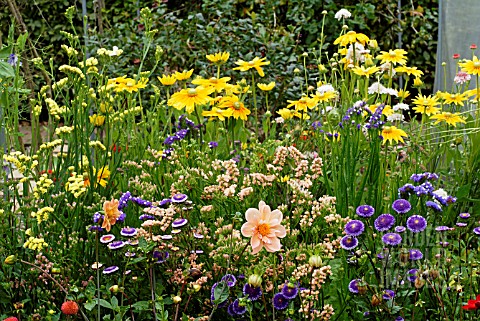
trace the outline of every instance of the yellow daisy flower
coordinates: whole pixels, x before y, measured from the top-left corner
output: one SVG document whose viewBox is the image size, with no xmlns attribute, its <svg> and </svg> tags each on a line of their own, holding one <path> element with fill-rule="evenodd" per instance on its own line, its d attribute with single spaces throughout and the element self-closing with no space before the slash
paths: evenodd
<svg viewBox="0 0 480 321">
<path fill-rule="evenodd" d="M 225 119 L 231 116 L 232 116 L 233 112 L 231 109 L 220 109 L 216 107 L 213 107 L 212 110 L 208 111 L 204 111 L 202 112 L 202 116 L 210 117 L 210 121 L 211 120 L 215 117 L 217 117 L 220 121 L 224 121 Z"/>
<path fill-rule="evenodd" d="M 175 74 L 174 73 L 176 79 L 180 81 L 183 80 L 189 79 L 192 76 L 194 69 L 190 69 L 192 70 L 184 70 L 184 71 L 180 73 L 181 72 L 176 71 Z"/>
<path fill-rule="evenodd" d="M 328 91 L 321 93 L 317 91 L 311 98 L 315 104 L 312 106 L 314 106 L 320 102 L 326 102 L 331 100 L 335 98 L 336 97 L 336 93 L 333 91 Z M 312 108 L 311 106 L 310 108 Z"/>
<path fill-rule="evenodd" d="M 255 68 L 258 73 L 259 73 L 260 77 L 264 77 L 264 72 L 262 68 L 262 66 L 269 65 L 271 61 L 266 61 L 266 57 L 262 58 L 255 57 L 252 61 L 247 62 L 242 60 L 238 60 L 238 61 L 234 63 L 240 66 L 238 67 L 233 68 L 233 70 L 247 71 L 251 69 L 251 68 Z"/>
<path fill-rule="evenodd" d="M 411 102 L 417 106 L 412 109 L 414 110 L 418 113 L 426 114 L 429 116 L 438 113 L 440 109 L 436 107 L 435 106 L 439 104 L 437 98 L 430 95 L 428 97 L 420 94 Z"/>
<path fill-rule="evenodd" d="M 275 86 L 275 82 L 270 82 L 269 84 L 259 83 L 257 84 L 258 88 L 262 90 L 263 91 L 268 91 L 272 90 Z"/>
<path fill-rule="evenodd" d="M 157 76 L 158 80 L 162 83 L 162 85 L 166 86 L 170 86 L 174 84 L 177 80 L 177 79 L 175 75 L 162 75 L 162 77 Z"/>
<path fill-rule="evenodd" d="M 371 75 L 375 73 L 380 70 L 378 67 L 374 66 L 366 68 L 363 66 L 360 67 L 356 66 L 351 70 L 356 74 L 356 75 L 369 77 Z"/>
<path fill-rule="evenodd" d="M 221 78 L 211 77 L 210 79 L 196 78 L 196 79 L 192 81 L 192 84 L 200 85 L 206 88 L 211 87 L 215 89 L 215 91 L 219 92 L 227 88 L 227 82 L 232 78 L 228 77 L 225 77 Z"/>
<path fill-rule="evenodd" d="M 168 101 L 168 105 L 173 107 L 179 110 L 186 108 L 186 112 L 190 114 L 195 110 L 195 105 L 203 105 L 208 103 L 211 99 L 210 94 L 215 90 L 212 88 L 208 88 L 199 87 L 195 88 L 184 89 L 179 92 L 174 93 Z"/>
<path fill-rule="evenodd" d="M 408 75 L 412 75 L 415 77 L 419 77 L 423 75 L 424 73 L 420 70 L 417 69 L 417 67 L 413 67 L 402 66 L 395 68 L 395 70 L 398 73 L 405 73 Z"/>
<path fill-rule="evenodd" d="M 393 114 L 394 112 L 393 108 L 389 105 L 385 105 L 382 111 L 382 115 L 389 116 Z M 379 106 L 379 104 L 371 104 L 373 105 L 368 105 L 367 107 L 371 112 L 373 114 Z"/>
<path fill-rule="evenodd" d="M 464 101 L 467 100 L 465 93 L 459 94 L 461 93 L 444 93 L 442 98 L 443 98 L 445 103 L 448 104 L 454 104 L 458 106 L 464 106 Z"/>
<path fill-rule="evenodd" d="M 392 142 L 398 143 L 399 141 L 403 143 L 404 142 L 403 137 L 408 137 L 408 135 L 403 130 L 398 128 L 395 126 L 385 126 L 382 131 L 383 143 L 384 145 L 387 141 L 388 142 L 394 143 Z"/>
<path fill-rule="evenodd" d="M 295 113 L 291 110 L 287 108 L 284 108 L 277 111 L 277 113 L 285 120 L 287 120 L 293 118 L 294 114 Z"/>
<path fill-rule="evenodd" d="M 458 114 L 459 113 L 442 112 L 442 113 L 431 116 L 430 119 L 433 119 L 437 121 L 433 124 L 437 124 L 443 121 L 452 126 L 456 127 L 457 122 L 458 123 L 466 123 L 465 119 Z"/>
<path fill-rule="evenodd" d="M 135 80 L 130 78 L 126 78 L 125 81 L 123 81 L 119 83 L 115 86 L 115 92 L 121 92 L 126 91 L 130 93 L 135 92 L 137 92 L 139 88 L 140 89 L 145 88 L 148 81 L 148 79 L 146 78 L 141 78 L 140 81 L 136 82 Z"/>
<path fill-rule="evenodd" d="M 105 166 L 97 170 L 93 167 L 93 175 L 96 176 L 96 182 L 94 183 L 95 187 L 98 183 L 99 184 L 104 187 L 107 185 L 107 180 L 109 177 L 111 173 L 108 168 L 108 166 Z M 87 175 L 84 179 L 84 186 L 90 186 L 91 182 L 90 183 L 90 179 Z"/>
<path fill-rule="evenodd" d="M 222 64 L 226 62 L 229 58 L 230 54 L 227 52 L 218 52 L 218 53 L 206 55 L 206 58 L 211 62 L 215 64 Z"/>
<path fill-rule="evenodd" d="M 295 111 L 307 111 L 307 108 L 311 109 L 317 104 L 315 100 L 314 99 L 304 96 L 300 99 L 295 101 L 289 100 L 286 101 L 290 103 L 286 108 L 294 106 L 295 107 Z"/>
<path fill-rule="evenodd" d="M 401 49 L 394 49 L 396 50 L 382 51 L 380 52 L 381 54 L 377 56 L 377 59 L 381 60 L 381 64 L 389 62 L 396 64 L 397 63 L 403 65 L 406 63 L 407 59 L 405 55 L 408 53 L 405 50 Z"/>
<path fill-rule="evenodd" d="M 232 116 L 236 119 L 241 118 L 239 119 L 246 120 L 247 120 L 247 116 L 251 113 L 249 109 L 248 109 L 244 106 L 243 102 L 239 101 L 239 100 L 238 96 L 227 96 L 229 97 L 225 97 L 219 102 L 219 107 L 223 108 L 227 108 L 232 112 Z"/>
<path fill-rule="evenodd" d="M 96 114 L 92 114 L 94 115 L 89 116 L 90 123 L 97 127 L 99 127 L 103 125 L 105 121 L 105 116 L 100 115 Z"/>
<path fill-rule="evenodd" d="M 364 45 L 368 42 L 369 42 L 369 38 L 365 34 L 359 33 L 354 32 L 356 31 L 350 31 L 345 34 L 340 36 L 334 41 L 334 45 L 340 44 L 342 46 L 347 46 L 348 44 L 352 44 L 356 42 L 358 42 Z"/>
<path fill-rule="evenodd" d="M 403 99 L 404 99 L 410 96 L 410 92 L 408 90 L 404 90 L 402 89 L 398 91 L 398 98 Z"/>
<path fill-rule="evenodd" d="M 462 63 L 459 63 L 459 66 L 462 67 L 462 71 L 466 72 L 469 74 L 475 75 L 479 75 L 480 73 L 480 60 L 475 56 L 474 55 L 472 60 L 468 60 Z"/>
</svg>

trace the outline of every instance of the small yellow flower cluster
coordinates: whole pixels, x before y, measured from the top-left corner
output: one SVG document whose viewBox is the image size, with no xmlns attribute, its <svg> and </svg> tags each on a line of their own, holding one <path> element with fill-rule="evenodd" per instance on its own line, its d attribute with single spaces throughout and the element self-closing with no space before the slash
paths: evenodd
<svg viewBox="0 0 480 321">
<path fill-rule="evenodd" d="M 92 114 L 94 115 L 89 116 L 90 123 L 93 125 L 97 127 L 101 127 L 104 124 L 105 120 L 105 116 L 96 114 Z"/>
<path fill-rule="evenodd" d="M 66 106 L 60 107 L 58 105 L 54 100 L 50 98 L 46 98 L 45 101 L 49 110 L 50 115 L 51 115 L 57 120 L 59 120 L 61 115 L 65 113 L 66 113 L 67 109 Z"/>
<path fill-rule="evenodd" d="M 32 212 L 31 215 L 32 217 L 37 219 L 38 224 L 39 224 L 43 221 L 47 221 L 49 217 L 49 213 L 53 213 L 54 211 L 55 210 L 51 207 L 43 207 L 36 212 Z"/>
<path fill-rule="evenodd" d="M 15 151 L 8 154 L 9 155 L 5 154 L 3 156 L 3 160 L 10 163 L 14 164 L 17 170 L 22 174 L 24 174 L 27 169 L 27 165 L 29 165 L 30 170 L 31 169 L 38 165 L 38 161 L 34 160 L 32 162 L 32 159 L 36 159 L 36 157 L 32 157 L 25 155 L 20 152 L 16 151 Z"/>
<path fill-rule="evenodd" d="M 73 48 L 68 46 L 64 44 L 62 44 L 61 47 L 66 52 L 69 57 L 78 55 L 78 51 Z"/>
<path fill-rule="evenodd" d="M 74 35 L 71 33 L 64 31 L 60 31 L 60 34 L 64 36 L 69 40 L 71 41 L 76 40 L 80 39 L 77 37 L 79 36 Z"/>
<path fill-rule="evenodd" d="M 66 78 L 63 78 L 53 84 L 52 87 L 53 90 L 57 90 L 58 88 L 58 90 L 62 89 L 65 86 L 68 81 L 68 77 L 64 77 Z"/>
<path fill-rule="evenodd" d="M 47 174 L 43 174 L 40 178 L 39 181 L 36 182 L 36 186 L 33 188 L 33 192 L 35 199 L 40 199 L 41 195 L 45 194 L 48 190 L 49 187 L 53 184 L 53 180 L 49 179 Z"/>
<path fill-rule="evenodd" d="M 72 172 L 72 176 L 68 178 L 68 182 L 66 185 L 66 191 L 67 191 L 73 194 L 75 198 L 77 198 L 84 194 L 86 192 L 86 188 L 84 185 L 84 179 L 83 175 L 77 174 L 76 172 Z"/>
<path fill-rule="evenodd" d="M 48 246 L 48 243 L 45 242 L 44 238 L 36 238 L 31 236 L 24 244 L 23 246 L 24 248 L 28 248 L 32 250 L 37 250 L 41 251 L 44 247 Z"/>
<path fill-rule="evenodd" d="M 31 61 L 34 65 L 35 66 L 41 67 L 43 64 L 42 59 L 39 57 L 35 57 L 37 58 L 33 58 Z"/>
<path fill-rule="evenodd" d="M 116 56 L 120 56 L 123 52 L 123 50 L 118 48 L 119 47 L 115 46 L 111 49 L 113 50 L 104 49 L 106 48 L 101 48 L 97 50 L 97 55 L 102 56 L 109 56 L 111 57 Z"/>
<path fill-rule="evenodd" d="M 40 114 L 42 109 L 41 105 L 38 105 L 38 104 L 34 106 L 32 110 L 33 114 L 35 117 L 39 117 Z"/>
<path fill-rule="evenodd" d="M 61 136 L 63 134 L 67 134 L 71 133 L 74 129 L 74 127 L 72 126 L 63 126 L 55 129 L 55 133 L 57 136 Z"/>
<path fill-rule="evenodd" d="M 122 112 L 118 112 L 112 115 L 112 121 L 121 121 L 130 114 L 137 114 L 142 112 L 142 107 L 140 106 L 136 106 L 138 107 L 133 107 Z"/>
<path fill-rule="evenodd" d="M 101 149 L 101 150 L 106 151 L 106 147 L 99 141 L 90 141 L 89 144 L 90 147 Z"/>
<path fill-rule="evenodd" d="M 76 75 L 80 76 L 80 78 L 84 79 L 85 77 L 85 76 L 81 70 L 77 67 L 75 67 L 68 65 L 63 65 L 59 67 L 59 71 L 66 73 L 78 74 Z"/>
<path fill-rule="evenodd" d="M 94 57 L 89 57 L 91 58 L 86 59 L 85 64 L 85 66 L 89 67 L 98 65 L 98 59 Z M 83 61 L 81 61 L 80 60 L 79 65 L 82 69 L 84 66 L 84 65 Z"/>
<path fill-rule="evenodd" d="M 49 149 L 53 149 L 57 146 L 61 145 L 62 144 L 62 140 L 60 139 L 55 139 L 57 140 L 53 140 L 53 141 L 41 144 L 39 148 L 39 152 Z"/>
</svg>

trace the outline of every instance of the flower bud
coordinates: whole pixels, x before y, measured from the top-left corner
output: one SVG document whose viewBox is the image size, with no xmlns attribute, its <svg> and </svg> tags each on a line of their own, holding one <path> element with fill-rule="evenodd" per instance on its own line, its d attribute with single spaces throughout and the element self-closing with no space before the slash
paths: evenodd
<svg viewBox="0 0 480 321">
<path fill-rule="evenodd" d="M 5 265 L 13 265 L 16 261 L 16 257 L 15 255 L 11 255 L 7 257 L 4 262 Z"/>
<path fill-rule="evenodd" d="M 248 281 L 249 284 L 254 287 L 260 287 L 262 283 L 262 277 L 256 274 L 252 274 L 254 275 L 249 276 Z"/>
<path fill-rule="evenodd" d="M 372 297 L 371 302 L 372 306 L 376 307 L 377 306 L 381 304 L 382 300 L 381 296 L 379 296 L 375 294 Z"/>
<path fill-rule="evenodd" d="M 182 300 L 180 296 L 177 296 L 173 297 L 173 300 L 174 304 L 177 304 L 181 302 Z"/>
<path fill-rule="evenodd" d="M 52 268 L 51 271 L 52 274 L 59 274 L 61 273 L 61 269 L 59 268 Z"/>
<path fill-rule="evenodd" d="M 119 291 L 119 287 L 118 285 L 114 285 L 110 287 L 109 290 L 110 291 L 114 293 L 117 293 Z"/>
<path fill-rule="evenodd" d="M 193 287 L 193 288 L 195 292 L 199 292 L 201 288 L 202 287 L 198 284 L 194 284 Z"/>
<path fill-rule="evenodd" d="M 423 278 L 417 277 L 415 280 L 414 284 L 415 288 L 420 289 L 425 284 L 425 280 Z"/>
<path fill-rule="evenodd" d="M 363 281 L 358 281 L 357 284 L 358 294 L 363 295 L 367 292 L 367 286 L 365 282 Z"/>
<path fill-rule="evenodd" d="M 317 255 L 312 255 L 314 256 L 311 256 L 308 263 L 313 267 L 316 268 L 322 267 L 323 262 L 322 261 L 321 256 Z"/>
</svg>

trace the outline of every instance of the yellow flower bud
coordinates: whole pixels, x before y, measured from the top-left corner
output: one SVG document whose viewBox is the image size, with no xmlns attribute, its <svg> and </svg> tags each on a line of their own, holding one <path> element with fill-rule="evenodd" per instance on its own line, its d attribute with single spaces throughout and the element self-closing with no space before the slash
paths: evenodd
<svg viewBox="0 0 480 321">
<path fill-rule="evenodd" d="M 4 264 L 9 265 L 13 265 L 16 261 L 16 257 L 15 255 L 11 255 L 9 256 L 5 259 Z"/>
</svg>

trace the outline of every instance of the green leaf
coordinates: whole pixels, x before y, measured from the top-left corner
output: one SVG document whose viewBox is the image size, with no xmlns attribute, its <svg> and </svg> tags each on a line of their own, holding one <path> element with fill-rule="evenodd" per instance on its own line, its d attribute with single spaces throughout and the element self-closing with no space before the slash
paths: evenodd
<svg viewBox="0 0 480 321">
<path fill-rule="evenodd" d="M 139 301 L 135 303 L 131 306 L 133 307 L 135 311 L 139 312 L 141 311 L 145 311 L 149 309 L 149 302 L 147 301 Z"/>
<path fill-rule="evenodd" d="M 114 310 L 113 309 L 113 308 L 111 304 L 107 301 L 103 299 L 100 299 L 100 304 L 101 306 L 106 308 Z"/>
<path fill-rule="evenodd" d="M 6 62 L 4 61 L 0 61 L 0 77 L 6 78 L 15 77 L 15 72 L 12 66 Z"/>
<path fill-rule="evenodd" d="M 471 188 L 471 184 L 467 184 L 460 187 L 459 188 L 456 194 L 457 199 L 460 200 L 465 199 L 469 194 Z"/>
<path fill-rule="evenodd" d="M 118 304 L 118 300 L 114 295 L 111 300 L 111 305 L 113 310 L 117 311 L 119 310 L 118 307 L 119 307 Z"/>
<path fill-rule="evenodd" d="M 93 309 L 96 305 L 96 301 L 88 301 L 90 302 L 86 302 L 84 305 L 85 309 L 89 311 L 92 311 Z"/>
<path fill-rule="evenodd" d="M 11 53 L 11 46 L 6 46 L 8 47 L 4 47 L 0 49 L 0 59 L 7 59 Z"/>
<path fill-rule="evenodd" d="M 214 299 L 213 303 L 218 305 L 219 304 L 227 300 L 229 295 L 229 290 L 227 285 L 226 282 L 222 281 L 218 283 L 219 284 L 215 287 L 214 294 Z"/>
</svg>

